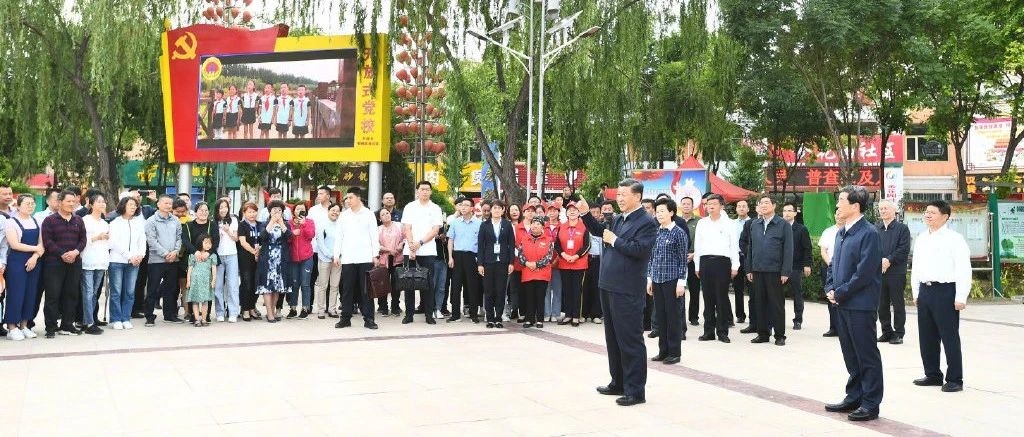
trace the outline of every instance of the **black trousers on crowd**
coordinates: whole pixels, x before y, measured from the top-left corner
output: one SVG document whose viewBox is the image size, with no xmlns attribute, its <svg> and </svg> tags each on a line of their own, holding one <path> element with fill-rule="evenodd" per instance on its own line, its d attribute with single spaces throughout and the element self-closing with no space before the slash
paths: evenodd
<svg viewBox="0 0 1024 437">
<path fill-rule="evenodd" d="M 853 402 L 870 411 L 877 412 L 883 396 L 883 372 L 881 359 L 875 336 L 875 323 L 876 315 L 875 311 L 866 311 L 846 309 L 839 307 L 837 311 L 838 335 L 844 360 L 849 376 L 846 387 L 846 397 L 843 402 Z"/>
<path fill-rule="evenodd" d="M 899 274 L 883 275 L 881 283 L 882 285 L 879 304 L 878 313 L 883 335 L 896 335 L 902 338 L 905 334 L 906 313 L 904 293 L 906 286 L 906 275 L 901 273 Z M 892 308 L 892 314 L 890 317 L 890 305 Z"/>
<path fill-rule="evenodd" d="M 509 275 L 508 270 L 509 264 L 505 263 L 492 263 L 484 266 L 483 285 L 483 289 L 487 304 L 485 311 L 486 321 L 496 323 L 502 321 L 505 305 L 505 294 L 506 288 L 509 284 Z"/>
<path fill-rule="evenodd" d="M 753 272 L 753 283 L 758 312 L 757 328 L 759 337 L 768 337 L 773 328 L 776 339 L 784 339 L 786 326 L 783 287 L 780 272 Z"/>
<path fill-rule="evenodd" d="M 42 281 L 45 285 L 45 297 L 44 310 L 45 328 L 47 332 L 54 332 L 58 330 L 57 320 L 60 316 L 60 330 L 69 330 L 73 328 L 73 323 L 79 317 L 75 316 L 80 300 L 80 286 L 82 274 L 82 265 L 80 261 L 73 264 L 69 264 L 62 262 L 46 264 L 46 275 L 42 277 Z"/>
<path fill-rule="evenodd" d="M 742 323 L 746 320 L 746 316 L 744 298 L 747 282 L 745 269 L 741 261 L 740 267 L 738 269 L 738 273 L 731 281 L 731 283 L 735 298 L 735 313 L 730 308 L 730 320 L 733 320 L 734 315 L 737 323 Z"/>
<path fill-rule="evenodd" d="M 678 310 L 682 298 L 676 297 L 676 280 L 666 282 L 652 284 L 653 297 L 655 310 L 659 321 L 658 332 L 658 338 L 659 354 L 666 357 L 670 356 L 681 357 L 681 342 L 683 326 L 682 315 Z"/>
<path fill-rule="evenodd" d="M 478 286 L 480 284 L 479 277 L 477 270 L 476 257 L 475 253 L 466 251 L 453 251 L 454 266 L 452 272 L 451 292 L 450 299 L 452 306 L 451 310 L 453 317 L 461 316 L 462 306 L 462 297 L 464 293 L 466 305 L 469 312 L 468 316 L 473 317 L 477 317 L 477 308 L 480 306 Z"/>
<path fill-rule="evenodd" d="M 802 285 L 803 272 L 802 268 L 790 273 L 786 285 L 790 289 L 793 299 L 794 314 L 793 323 L 803 323 L 804 299 Z"/>
<path fill-rule="evenodd" d="M 563 269 L 559 271 L 562 281 L 562 298 L 565 315 L 566 318 L 579 319 L 581 312 L 581 302 L 583 282 L 586 270 L 573 270 Z"/>
<path fill-rule="evenodd" d="M 428 286 L 428 289 L 420 290 L 420 304 L 428 321 L 434 318 L 430 308 L 434 308 L 434 291 L 432 286 Z M 408 265 L 414 265 L 418 267 L 426 267 L 430 273 L 428 276 L 429 282 L 432 285 L 434 277 L 433 272 L 437 256 L 418 256 L 408 261 Z M 417 290 L 404 290 L 404 298 L 406 303 L 405 312 L 405 318 L 411 320 L 413 317 L 417 308 L 415 304 L 415 294 Z M 438 308 L 443 307 L 439 304 Z"/>
<path fill-rule="evenodd" d="M 148 270 L 148 250 L 147 254 L 142 257 L 142 261 L 139 265 L 139 269 L 134 291 L 135 295 L 135 298 L 132 310 L 133 314 L 140 314 L 145 312 L 145 293 L 147 288 Z"/>
<path fill-rule="evenodd" d="M 720 256 L 702 256 L 700 260 L 701 266 L 701 290 L 704 301 L 704 335 L 713 337 L 716 335 L 720 337 L 727 337 L 731 320 L 731 309 L 728 295 L 731 271 L 731 261 L 728 257 Z"/>
<path fill-rule="evenodd" d="M 588 268 L 583 281 L 581 301 L 581 318 L 602 318 L 601 301 L 601 293 L 598 285 L 600 277 L 600 256 L 590 256 Z"/>
<path fill-rule="evenodd" d="M 387 255 L 387 262 L 391 287 L 391 291 L 390 295 L 391 299 L 390 310 L 391 313 L 397 315 L 401 313 L 399 298 L 400 298 L 400 292 L 395 285 L 395 274 L 394 255 Z M 379 311 L 383 312 L 388 310 L 388 296 L 377 298 L 377 306 Z"/>
<path fill-rule="evenodd" d="M 828 331 L 835 332 L 838 326 L 837 321 L 838 316 L 836 306 L 828 302 L 825 303 L 827 307 L 829 315 L 829 324 Z M 823 286 L 828 283 L 830 273 L 830 269 L 827 265 L 821 273 Z M 823 288 L 822 295 L 824 296 L 829 290 Z"/>
<path fill-rule="evenodd" d="M 178 296 L 178 275 L 179 267 L 177 262 L 168 263 L 149 263 L 148 268 L 148 280 L 145 307 L 145 314 L 148 321 L 155 320 L 155 306 L 158 299 L 162 299 L 163 320 L 173 320 L 177 318 L 178 310 L 177 300 Z"/>
<path fill-rule="evenodd" d="M 699 321 L 699 317 L 701 290 L 701 280 L 697 276 L 695 272 L 695 265 L 692 261 L 687 263 L 687 286 L 689 293 L 689 304 L 688 319 L 690 323 L 696 325 Z M 682 311 L 686 311 L 685 306 Z"/>
<path fill-rule="evenodd" d="M 256 294 L 256 264 L 251 255 L 239 253 L 239 272 L 240 276 L 239 287 L 239 297 L 240 311 L 250 311 L 255 309 L 256 304 L 258 297 Z M 333 312 L 335 305 L 327 305 L 327 312 Z M 249 260 L 243 262 L 243 256 L 248 256 Z"/>
<path fill-rule="evenodd" d="M 513 271 L 508 280 L 508 284 L 507 307 L 512 317 L 520 316 L 521 297 L 520 299 L 522 284 L 522 271 Z"/>
<path fill-rule="evenodd" d="M 353 314 L 353 308 L 354 302 L 359 305 L 359 310 L 365 322 L 374 322 L 373 301 L 367 297 L 367 274 L 372 267 L 372 263 L 351 263 L 341 265 L 341 277 L 342 299 L 341 320 L 350 320 Z"/>
<path fill-rule="evenodd" d="M 647 377 L 647 354 L 643 336 L 642 323 L 644 300 L 645 293 L 639 289 L 634 292 L 613 291 L 602 288 L 602 303 L 605 316 L 604 328 L 611 379 L 610 386 L 623 388 L 625 395 L 645 399 L 645 388 Z"/>
<path fill-rule="evenodd" d="M 944 380 L 962 384 L 963 378 L 961 343 L 959 333 L 959 313 L 954 306 L 956 289 L 954 283 L 933 283 L 929 285 L 922 283 L 919 290 L 918 301 L 918 323 L 920 350 L 926 377 L 942 380 L 943 374 L 940 367 L 940 342 L 947 361 L 947 371 Z"/>
<path fill-rule="evenodd" d="M 523 282 L 521 290 L 521 301 L 520 312 L 526 320 L 526 323 L 535 323 L 539 321 L 543 321 L 545 309 L 544 304 L 544 298 L 549 281 L 535 280 Z"/>
</svg>

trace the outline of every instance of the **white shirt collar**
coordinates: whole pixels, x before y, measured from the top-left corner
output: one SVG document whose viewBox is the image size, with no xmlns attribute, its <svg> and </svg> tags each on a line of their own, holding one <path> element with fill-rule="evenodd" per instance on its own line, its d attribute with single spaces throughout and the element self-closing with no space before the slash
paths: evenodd
<svg viewBox="0 0 1024 437">
<path fill-rule="evenodd" d="M 851 222 L 849 222 L 845 225 L 845 229 L 848 233 L 851 228 L 851 227 L 864 218 L 863 214 L 861 215 L 861 216 Z"/>
<path fill-rule="evenodd" d="M 664 226 L 660 226 L 661 229 L 669 230 L 669 231 L 676 227 L 674 221 L 669 221 L 669 223 L 668 224 Z"/>
</svg>

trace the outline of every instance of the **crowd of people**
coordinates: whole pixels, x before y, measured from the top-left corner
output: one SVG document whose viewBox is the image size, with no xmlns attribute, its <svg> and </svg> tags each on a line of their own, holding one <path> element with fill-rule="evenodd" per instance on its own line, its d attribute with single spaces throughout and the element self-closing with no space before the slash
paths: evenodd
<svg viewBox="0 0 1024 437">
<path fill-rule="evenodd" d="M 567 191 L 546 203 L 535 195 L 522 205 L 493 200 L 455 199 L 456 212 L 448 217 L 430 199 L 433 185 L 423 180 L 415 186 L 415 199 L 399 209 L 392 193 L 384 193 L 381 210 L 370 211 L 359 188 L 350 188 L 339 205 L 328 187 L 319 187 L 313 206 L 284 204 L 281 190 L 271 187 L 266 207 L 247 202 L 235 209 L 228 198 L 192 203 L 188 195 L 170 196 L 130 189 L 120 194 L 112 210 L 104 192 L 74 188 L 47 191 L 46 208 L 38 212 L 32 195 L 14 197 L 9 186 L 0 186 L 0 257 L 5 285 L 3 336 L 18 341 L 39 336 L 33 329 L 38 310 L 43 309 L 47 339 L 59 335 L 102 334 L 107 323 L 112 330 L 134 329 L 133 318 L 155 327 L 158 309 L 164 322 L 209 326 L 210 322 L 337 318 L 336 328 L 350 327 L 352 317 L 360 316 L 366 329 L 379 329 L 374 317 L 400 316 L 404 325 L 422 313 L 427 324 L 467 319 L 494 329 L 516 322 L 524 328 L 544 328 L 545 322 L 577 327 L 584 323 L 604 324 L 609 302 L 602 302 L 602 282 L 601 256 L 608 249 L 645 259 L 646 295 L 639 324 L 659 341 L 654 361 L 679 363 L 688 325 L 704 327 L 698 340 L 730 343 L 734 324 L 750 322 L 740 333 L 755 334 L 750 342 L 786 345 L 786 328 L 803 329 L 802 277 L 821 274 L 830 306 L 826 337 L 838 337 L 851 374 L 847 401 L 829 407 L 840 412 L 864 407 L 877 413 L 881 387 L 881 364 L 876 343 L 901 344 L 906 331 L 904 301 L 911 241 L 907 226 L 896 219 L 894 203 L 882 200 L 877 224 L 864 224 L 868 200 L 863 189 L 842 192 L 834 226 L 824 231 L 818 245 L 827 269 L 812 273 L 810 234 L 797 220 L 797 205 L 785 202 L 778 216 L 776 201 L 768 194 L 758 197 L 754 219 L 745 200 L 735 202 L 736 219 L 725 214 L 726 200 L 712 192 L 699 199 L 683 198 L 678 204 L 667 195 L 641 200 L 636 209 L 658 224 L 648 246 L 618 247 L 613 229 L 625 229 L 634 210 L 615 215 L 616 201 L 602 200 L 591 204 Z M 935 200 L 925 210 L 926 231 L 917 238 L 910 286 L 919 309 L 920 347 L 926 375 L 917 385 L 942 385 L 945 392 L 962 390 L 958 320 L 970 287 L 970 260 L 964 238 L 944 225 L 951 213 L 947 203 Z M 400 290 L 395 280 L 399 266 L 425 267 L 431 272 L 429 289 Z M 367 272 L 376 266 L 389 269 L 393 292 L 374 301 L 368 293 Z M 941 342 L 950 367 L 943 381 L 938 362 Z M 785 290 L 793 296 L 792 326 L 786 319 Z M 880 320 L 882 335 L 875 338 L 875 320 Z M 693 213 L 698 205 L 706 212 L 702 219 Z"/>
</svg>

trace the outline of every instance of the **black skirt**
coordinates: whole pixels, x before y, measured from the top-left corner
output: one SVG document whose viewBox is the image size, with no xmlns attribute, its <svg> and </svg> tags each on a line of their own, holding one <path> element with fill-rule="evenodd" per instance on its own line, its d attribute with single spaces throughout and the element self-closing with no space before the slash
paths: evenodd
<svg viewBox="0 0 1024 437">
<path fill-rule="evenodd" d="M 218 114 L 216 113 L 211 116 L 210 125 L 210 129 L 219 129 L 223 127 L 224 118 L 222 113 Z"/>
<path fill-rule="evenodd" d="M 228 112 L 225 121 L 225 128 L 236 128 L 238 125 L 238 112 Z"/>
<path fill-rule="evenodd" d="M 258 128 L 259 129 L 263 131 L 268 131 L 270 130 L 272 126 L 271 123 L 259 123 Z"/>
<path fill-rule="evenodd" d="M 256 119 L 256 108 L 242 108 L 242 124 L 249 125 L 255 123 Z"/>
<path fill-rule="evenodd" d="M 309 133 L 309 131 L 308 126 L 293 126 L 292 133 L 295 135 L 305 135 Z"/>
</svg>

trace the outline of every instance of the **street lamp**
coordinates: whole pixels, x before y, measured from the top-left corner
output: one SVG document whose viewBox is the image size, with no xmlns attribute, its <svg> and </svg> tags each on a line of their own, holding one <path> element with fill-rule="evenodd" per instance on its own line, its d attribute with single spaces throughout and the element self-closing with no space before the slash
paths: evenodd
<svg viewBox="0 0 1024 437">
<path fill-rule="evenodd" d="M 539 105 L 538 114 L 539 120 L 538 137 L 538 147 L 536 165 L 536 192 L 542 196 L 543 178 L 543 131 L 544 75 L 551 62 L 564 50 L 581 39 L 592 36 L 600 31 L 600 26 L 592 26 L 569 41 L 558 46 L 549 52 L 545 52 L 548 36 L 571 28 L 582 11 L 560 20 L 551 30 L 546 29 L 548 21 L 558 20 L 561 9 L 559 0 L 530 0 L 529 21 L 529 44 L 526 53 L 513 49 L 506 44 L 495 40 L 490 35 L 506 33 L 521 23 L 523 17 L 519 11 L 520 0 L 510 0 L 506 14 L 508 21 L 486 32 L 486 35 L 469 30 L 466 34 L 495 45 L 510 54 L 526 69 L 529 82 L 528 95 L 528 121 L 526 179 L 527 198 L 531 193 L 530 183 L 532 158 L 533 118 L 534 114 L 533 103 L 533 96 L 535 81 L 534 67 L 535 61 L 539 66 Z M 540 41 L 539 48 L 534 41 L 534 16 L 535 4 L 540 5 L 545 14 L 541 18 Z"/>
</svg>

